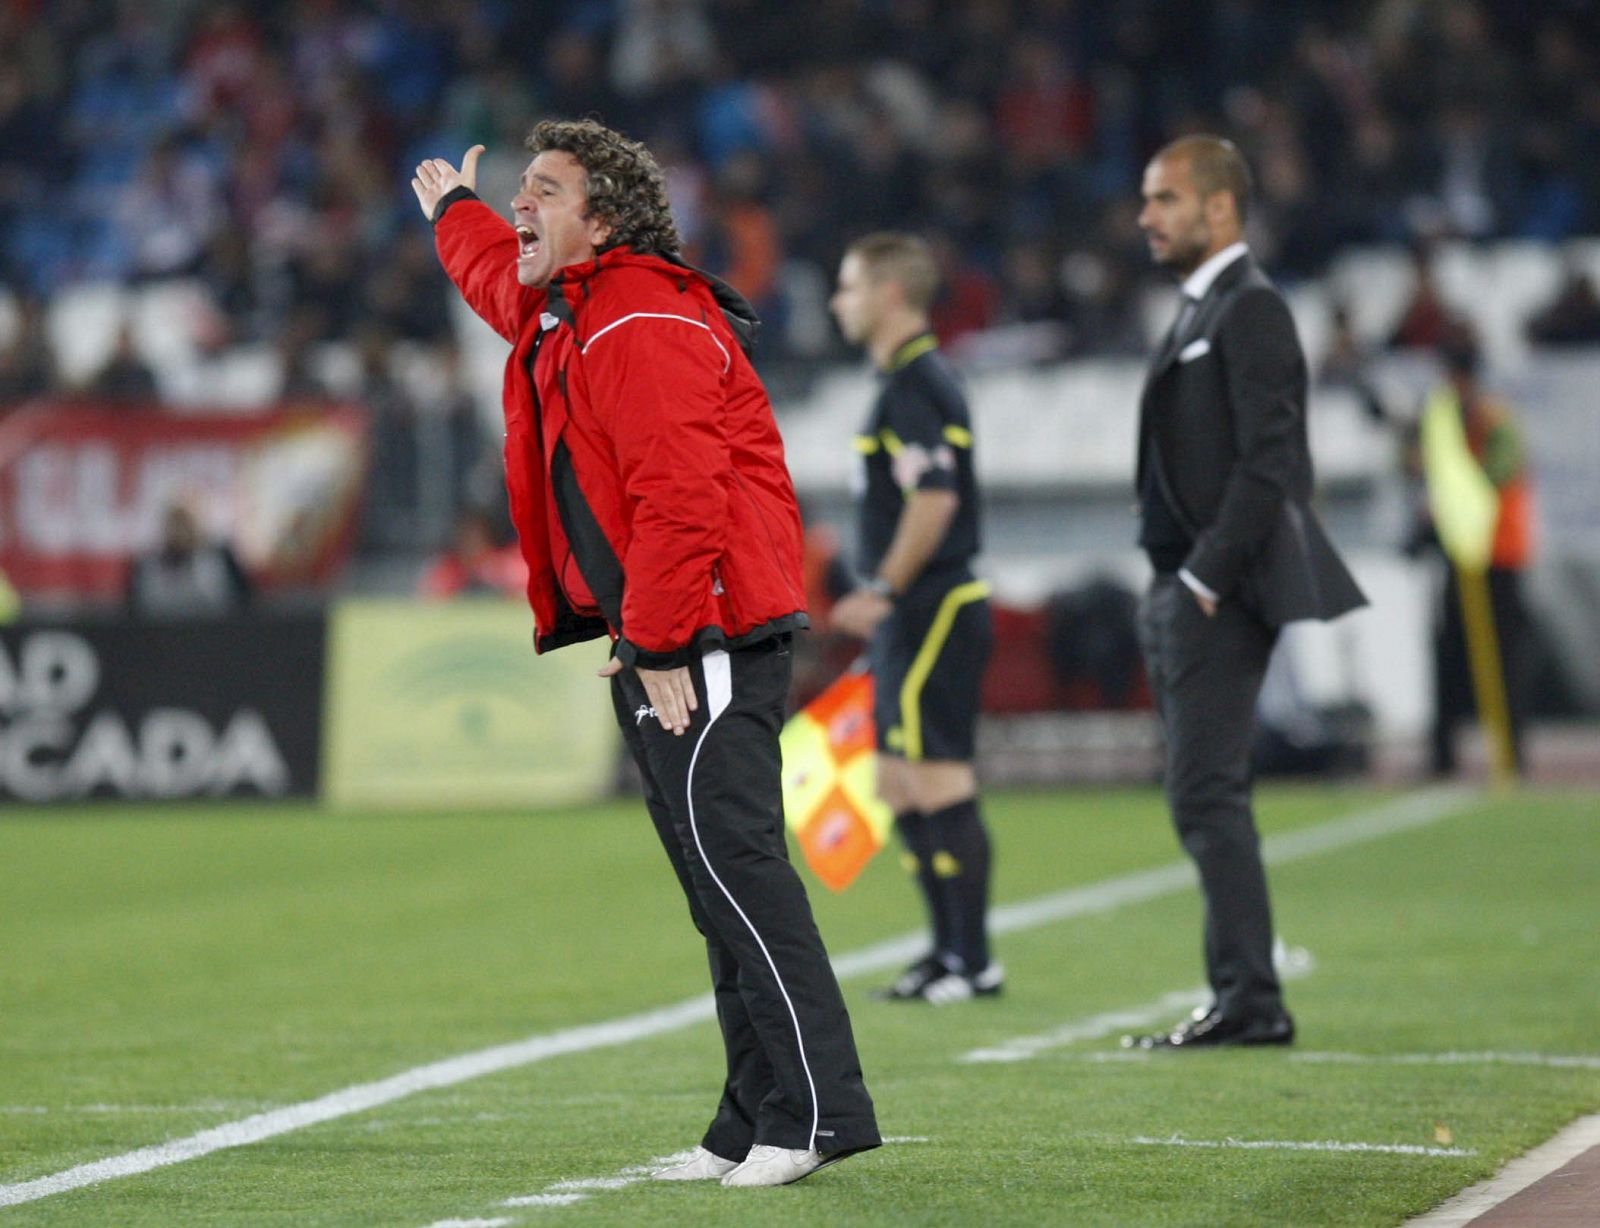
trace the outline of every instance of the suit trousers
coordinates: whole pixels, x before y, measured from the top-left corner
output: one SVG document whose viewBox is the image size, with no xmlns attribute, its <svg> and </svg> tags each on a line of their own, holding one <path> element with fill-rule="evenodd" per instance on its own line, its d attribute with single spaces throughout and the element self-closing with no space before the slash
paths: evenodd
<svg viewBox="0 0 1600 1228">
<path fill-rule="evenodd" d="M 790 637 L 782 634 L 742 650 L 710 650 L 689 666 L 699 706 L 683 736 L 662 729 L 636 672 L 627 668 L 613 678 L 613 701 L 624 738 L 642 776 L 647 809 L 685 894 L 694 924 L 706 941 L 716 1009 L 724 1041 L 727 1069 L 721 1102 L 701 1145 L 724 1158 L 742 1159 L 754 1143 L 827 1153 L 876 1147 L 880 1140 L 842 995 L 810 910 L 802 881 L 787 857 L 781 790 L 779 738 L 791 673 Z"/>
<path fill-rule="evenodd" d="M 1281 990 L 1272 962 L 1273 931 L 1270 904 L 1253 812 L 1250 761 L 1256 702 L 1277 633 L 1237 599 L 1225 599 L 1210 618 L 1176 574 L 1158 573 L 1141 604 L 1138 622 L 1147 671 L 1166 739 L 1165 789 L 1172 818 L 1183 847 L 1197 866 L 1204 900 L 1204 958 L 1217 1012 L 1230 1019 L 1274 1016 L 1282 1009 Z"/>
</svg>

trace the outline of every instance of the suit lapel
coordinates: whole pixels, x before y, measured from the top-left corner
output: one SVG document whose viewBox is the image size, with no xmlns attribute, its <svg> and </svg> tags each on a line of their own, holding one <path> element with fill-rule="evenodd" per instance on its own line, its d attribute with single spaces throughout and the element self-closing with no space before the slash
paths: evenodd
<svg viewBox="0 0 1600 1228">
<path fill-rule="evenodd" d="M 1153 427 L 1158 411 L 1153 402 L 1152 394 L 1158 382 L 1173 365 L 1189 340 L 1199 336 L 1209 336 L 1214 330 L 1217 319 L 1235 288 L 1245 280 L 1255 266 L 1253 257 L 1247 252 L 1222 271 L 1209 288 L 1181 330 L 1178 325 L 1182 317 L 1178 317 L 1153 357 L 1141 392 L 1140 403 L 1140 443 L 1136 481 L 1142 483 L 1146 452 L 1143 441 Z"/>
<path fill-rule="evenodd" d="M 1176 321 L 1152 363 L 1146 383 L 1146 390 L 1178 357 L 1189 340 L 1201 336 L 1209 336 L 1225 304 L 1231 297 L 1231 293 L 1247 276 L 1254 266 L 1253 258 L 1247 252 L 1231 264 L 1218 275 L 1199 302 L 1183 329 L 1179 330 Z"/>
</svg>

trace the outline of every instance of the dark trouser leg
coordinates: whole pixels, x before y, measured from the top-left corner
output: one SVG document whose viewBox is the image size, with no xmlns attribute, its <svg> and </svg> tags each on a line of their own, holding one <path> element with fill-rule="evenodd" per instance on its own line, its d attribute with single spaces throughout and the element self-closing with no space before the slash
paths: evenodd
<svg viewBox="0 0 1600 1228">
<path fill-rule="evenodd" d="M 1432 735 L 1432 768 L 1438 774 L 1451 774 L 1456 770 L 1455 737 L 1461 725 L 1478 713 L 1468 646 L 1465 634 L 1459 583 L 1455 568 L 1449 567 L 1435 634 L 1434 655 L 1436 709 Z M 1512 569 L 1490 568 L 1487 577 L 1497 650 L 1500 661 L 1516 771 L 1520 774 L 1524 769 L 1523 733 L 1527 715 L 1528 667 L 1528 621 L 1521 593 L 1521 572 Z"/>
<path fill-rule="evenodd" d="M 1493 567 L 1488 574 L 1492 607 L 1499 644 L 1516 771 L 1520 776 L 1526 769 L 1523 740 L 1528 711 L 1530 652 L 1528 617 L 1522 594 L 1521 571 Z"/>
<path fill-rule="evenodd" d="M 1433 654 L 1435 711 L 1431 735 L 1431 769 L 1437 775 L 1452 775 L 1458 766 L 1454 740 L 1461 725 L 1475 710 L 1470 667 L 1465 638 L 1460 591 L 1455 568 L 1447 564 L 1434 636 Z"/>
<path fill-rule="evenodd" d="M 991 845 L 975 798 L 968 798 L 928 816 L 938 851 L 933 866 L 942 881 L 949 903 L 954 950 L 968 975 L 975 975 L 988 966 L 990 958 L 987 931 L 988 890 L 991 872 Z"/>
<path fill-rule="evenodd" d="M 1199 870 L 1205 905 L 1205 959 L 1218 1011 L 1230 1019 L 1275 1014 L 1281 1007 L 1281 991 L 1271 960 L 1273 931 L 1267 887 L 1252 810 L 1249 762 L 1256 699 L 1276 635 L 1236 600 L 1223 601 L 1216 616 L 1209 619 L 1177 576 L 1158 576 L 1140 610 L 1140 630 L 1150 678 L 1165 730 L 1167 747 L 1166 792 L 1178 836 Z"/>
<path fill-rule="evenodd" d="M 647 715 L 635 725 L 633 716 L 648 703 L 636 673 L 625 669 L 615 681 L 619 722 L 660 791 L 695 915 L 729 959 L 743 1010 L 723 1014 L 733 1118 L 741 1119 L 755 1103 L 753 1142 L 827 1152 L 875 1146 L 880 1141 L 844 1004 L 799 878 L 789 861 L 784 840 L 778 743 L 790 666 L 788 650 L 772 642 L 746 651 L 709 653 L 690 667 L 700 705 L 685 736 L 675 737 Z M 752 1032 L 771 1086 L 753 1087 L 763 1067 L 747 1053 Z M 729 974 L 729 964 L 713 961 L 714 976 Z M 717 1118 L 730 1135 L 738 1123 Z M 707 1137 L 725 1138 L 716 1123 Z"/>
<path fill-rule="evenodd" d="M 737 960 L 721 941 L 701 909 L 682 845 L 677 837 L 672 811 L 643 751 L 641 732 L 634 722 L 634 711 L 618 708 L 617 715 L 627 745 L 641 773 L 647 810 L 685 894 L 694 926 L 705 938 L 717 1015 L 724 1042 L 728 1070 L 719 1107 L 700 1144 L 725 1159 L 742 1160 L 753 1142 L 760 1105 L 776 1082 L 740 994 Z M 620 704 L 623 688 L 613 685 L 614 705 Z"/>
</svg>

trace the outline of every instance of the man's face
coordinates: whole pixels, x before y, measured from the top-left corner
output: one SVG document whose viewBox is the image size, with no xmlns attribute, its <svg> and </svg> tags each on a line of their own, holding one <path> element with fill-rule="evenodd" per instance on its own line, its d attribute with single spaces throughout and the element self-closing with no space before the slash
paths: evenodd
<svg viewBox="0 0 1600 1228">
<path fill-rule="evenodd" d="M 1137 222 L 1145 234 L 1153 262 L 1185 277 L 1222 245 L 1213 246 L 1214 232 L 1206 201 L 1195 187 L 1188 158 L 1156 158 L 1145 169 L 1141 192 L 1143 203 Z"/>
<path fill-rule="evenodd" d="M 841 263 L 836 290 L 830 301 L 830 308 L 846 340 L 853 344 L 861 344 L 869 340 L 883 314 L 883 300 L 886 283 L 872 279 L 865 263 L 857 253 L 849 253 Z"/>
<path fill-rule="evenodd" d="M 526 287 L 545 288 L 561 269 L 593 259 L 597 248 L 609 237 L 610 227 L 587 215 L 587 176 L 581 164 L 567 151 L 547 150 L 537 155 L 525 170 L 518 193 L 512 201 L 513 219 L 518 237 L 517 280 Z"/>
</svg>

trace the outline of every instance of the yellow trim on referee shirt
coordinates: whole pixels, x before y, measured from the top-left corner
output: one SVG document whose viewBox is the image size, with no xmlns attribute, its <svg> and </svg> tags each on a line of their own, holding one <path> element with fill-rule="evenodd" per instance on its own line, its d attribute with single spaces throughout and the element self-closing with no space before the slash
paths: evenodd
<svg viewBox="0 0 1600 1228">
<path fill-rule="evenodd" d="M 938 339 L 933 333 L 924 333 L 906 342 L 892 356 L 888 369 L 891 372 L 897 371 L 924 354 L 938 348 Z"/>
<path fill-rule="evenodd" d="M 852 445 L 855 451 L 863 455 L 871 455 L 877 452 L 881 446 L 877 437 L 870 435 L 858 435 L 853 438 Z"/>
<path fill-rule="evenodd" d="M 943 427 L 943 438 L 954 446 L 969 450 L 973 444 L 973 436 L 971 431 L 957 424 L 949 424 Z"/>
<path fill-rule="evenodd" d="M 889 428 L 883 428 L 880 432 L 879 436 L 884 447 L 892 457 L 897 456 L 903 451 L 905 445 L 896 432 Z"/>
<path fill-rule="evenodd" d="M 901 687 L 900 704 L 905 758 L 909 761 L 921 761 L 923 757 L 921 719 L 919 702 L 922 689 L 949 635 L 956 617 L 962 606 L 990 596 L 991 588 L 987 581 L 975 580 L 955 587 L 945 595 Z"/>
</svg>

